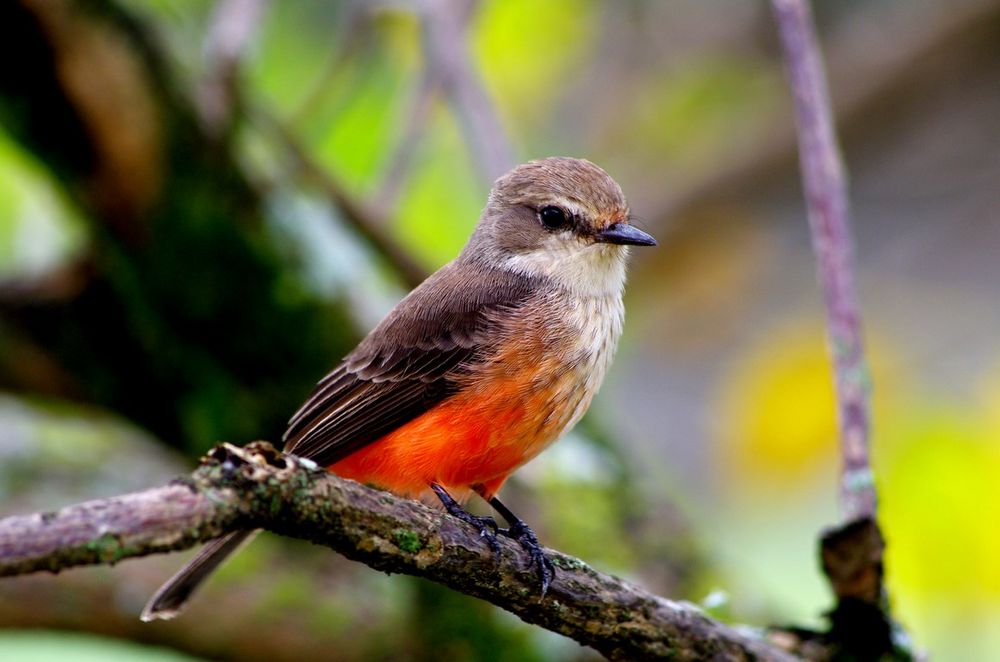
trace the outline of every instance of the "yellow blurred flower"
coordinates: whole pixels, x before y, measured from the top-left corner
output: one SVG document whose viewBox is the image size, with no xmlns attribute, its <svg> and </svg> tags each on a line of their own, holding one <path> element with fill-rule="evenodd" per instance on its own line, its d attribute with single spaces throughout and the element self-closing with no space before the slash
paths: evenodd
<svg viewBox="0 0 1000 662">
<path fill-rule="evenodd" d="M 784 477 L 810 477 L 818 469 L 835 466 L 836 416 L 833 386 L 822 325 L 794 322 L 773 330 L 752 346 L 732 367 L 722 382 L 717 413 L 718 466 L 735 478 L 767 481 L 778 475 Z"/>
<path fill-rule="evenodd" d="M 731 366 L 721 382 L 716 411 L 716 438 L 717 466 L 733 478 L 744 481 L 767 483 L 779 478 L 782 485 L 791 486 L 790 481 L 813 482 L 819 472 L 835 482 L 840 462 L 837 447 L 837 413 L 832 370 L 826 344 L 826 332 L 821 320 L 814 318 L 792 318 L 777 324 L 761 336 Z M 877 439 L 880 416 L 896 398 L 895 385 L 906 382 L 897 372 L 898 362 L 886 344 L 875 340 L 865 348 L 876 385 L 872 403 L 875 425 L 873 440 Z"/>
<path fill-rule="evenodd" d="M 1000 445 L 997 441 L 997 430 L 990 431 L 976 412 L 950 409 L 939 404 L 924 403 L 922 407 L 913 407 L 902 425 L 893 424 L 886 432 L 886 452 L 879 455 L 880 516 L 888 541 L 887 562 L 891 579 L 906 593 L 920 594 L 924 599 L 939 599 L 943 596 L 971 598 L 1000 594 L 1000 481 Z"/>
</svg>

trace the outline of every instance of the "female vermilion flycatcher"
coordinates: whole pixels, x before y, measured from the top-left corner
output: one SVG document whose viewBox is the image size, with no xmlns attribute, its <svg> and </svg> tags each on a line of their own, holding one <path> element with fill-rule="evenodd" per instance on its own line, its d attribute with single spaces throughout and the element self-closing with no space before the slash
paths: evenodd
<svg viewBox="0 0 1000 662">
<path fill-rule="evenodd" d="M 416 499 L 435 493 L 450 513 L 475 526 L 496 552 L 498 532 L 516 539 L 529 552 L 540 573 L 543 595 L 555 573 L 532 531 L 495 497 L 509 475 L 555 440 L 584 414 L 602 380 L 621 334 L 627 245 L 656 245 L 653 237 L 629 224 L 629 209 L 619 185 L 596 164 L 573 158 L 547 158 L 519 166 L 497 179 L 475 231 L 461 254 L 418 286 L 323 380 L 288 423 L 285 452 L 314 461 L 339 475 Z M 199 555 L 155 594 L 142 614 L 143 620 L 174 617 L 197 585 L 254 532 L 236 532 L 208 543 Z M 458 503 L 476 492 L 509 522 L 510 529 L 498 529 L 493 519 L 469 515 Z"/>
</svg>

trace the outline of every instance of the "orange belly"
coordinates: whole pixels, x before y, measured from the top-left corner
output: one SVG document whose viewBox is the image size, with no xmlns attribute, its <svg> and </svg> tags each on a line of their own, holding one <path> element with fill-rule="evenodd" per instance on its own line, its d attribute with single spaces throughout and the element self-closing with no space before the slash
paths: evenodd
<svg viewBox="0 0 1000 662">
<path fill-rule="evenodd" d="M 487 498 L 498 491 L 510 473 L 536 455 L 559 435 L 568 420 L 568 409 L 580 400 L 549 388 L 533 389 L 530 381 L 508 377 L 489 380 L 489 388 L 469 389 L 441 403 L 422 415 L 331 466 L 329 470 L 341 476 L 415 498 L 426 495 L 430 483 L 435 482 L 444 486 L 458 499 L 468 498 L 473 485 Z"/>
</svg>

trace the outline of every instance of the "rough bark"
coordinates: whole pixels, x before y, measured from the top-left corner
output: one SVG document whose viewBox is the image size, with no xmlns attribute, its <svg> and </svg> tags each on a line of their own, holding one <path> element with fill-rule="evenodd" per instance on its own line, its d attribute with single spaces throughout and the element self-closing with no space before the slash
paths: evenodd
<svg viewBox="0 0 1000 662">
<path fill-rule="evenodd" d="M 838 603 L 829 615 L 832 627 L 826 637 L 837 645 L 840 656 L 852 659 L 909 659 L 909 653 L 894 643 L 894 625 L 882 581 L 884 542 L 876 520 L 877 499 L 870 459 L 870 376 L 863 345 L 860 302 L 855 281 L 854 244 L 846 179 L 836 135 L 822 56 L 808 0 L 771 0 L 772 7 L 784 55 L 794 103 L 802 177 L 812 241 L 827 314 L 827 337 L 834 371 L 841 456 L 840 498 L 843 523 L 824 534 L 821 540 L 822 565 Z"/>
<path fill-rule="evenodd" d="M 619 579 L 599 572 L 575 558 L 551 551 L 558 573 L 549 594 L 540 599 L 536 576 L 517 543 L 501 539 L 502 551 L 497 559 L 473 529 L 438 510 L 336 477 L 299 460 L 283 456 L 263 441 L 242 449 L 225 444 L 214 449 L 191 476 L 151 490 L 71 506 L 56 512 L 10 517 L 0 521 L 0 576 L 59 570 L 81 565 L 112 564 L 125 558 L 187 548 L 234 529 L 258 527 L 323 545 L 384 572 L 420 576 L 497 605 L 528 621 L 572 638 L 613 659 L 742 660 L 792 660 L 796 658 L 760 638 L 712 620 L 693 605 L 666 600 Z"/>
</svg>

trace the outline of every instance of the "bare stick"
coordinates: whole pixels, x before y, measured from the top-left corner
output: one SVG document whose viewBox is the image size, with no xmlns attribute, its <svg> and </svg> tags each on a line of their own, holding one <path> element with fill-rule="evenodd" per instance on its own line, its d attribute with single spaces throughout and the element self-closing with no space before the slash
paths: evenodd
<svg viewBox="0 0 1000 662">
<path fill-rule="evenodd" d="M 336 89 L 336 79 L 343 74 L 354 58 L 362 59 L 376 48 L 377 40 L 372 38 L 372 14 L 377 6 L 364 0 L 348 0 L 340 6 L 340 19 L 335 27 L 335 34 L 331 36 L 331 41 L 335 45 L 322 71 L 298 104 L 287 116 L 288 126 L 300 127 L 306 124 L 323 106 L 331 90 Z"/>
<path fill-rule="evenodd" d="M 791 661 L 797 658 L 761 639 L 712 620 L 694 606 L 666 600 L 616 578 L 595 571 L 577 559 L 551 551 L 558 570 L 546 599 L 539 600 L 536 575 L 519 544 L 503 538 L 501 554 L 496 558 L 474 529 L 441 511 L 336 477 L 306 462 L 282 455 L 266 442 L 255 442 L 244 449 L 222 444 L 205 457 L 200 468 L 183 481 L 137 493 L 75 505 L 53 513 L 10 517 L 0 521 L 0 577 L 45 570 L 55 572 L 75 566 L 114 563 L 125 558 L 182 549 L 231 531 L 258 527 L 323 545 L 381 571 L 421 576 L 496 604 L 521 618 L 589 645 L 613 659 L 694 659 Z"/>
<path fill-rule="evenodd" d="M 205 42 L 204 55 L 206 66 L 206 75 L 200 87 L 199 103 L 205 124 L 214 134 L 220 134 L 228 128 L 234 115 L 239 93 L 238 84 L 239 69 L 244 54 L 256 36 L 266 10 L 267 0 L 219 0 L 214 9 Z"/>
<path fill-rule="evenodd" d="M 412 164 L 419 143 L 428 124 L 435 101 L 440 91 L 441 83 L 440 76 L 435 69 L 428 67 L 424 72 L 409 109 L 399 141 L 388 161 L 388 165 L 378 188 L 377 207 L 387 213 L 395 208 Z"/>
<path fill-rule="evenodd" d="M 475 4 L 467 0 L 423 0 L 423 9 L 427 66 L 435 71 L 435 77 L 439 76 L 467 140 L 486 182 L 491 182 L 515 165 L 514 155 L 492 101 L 474 69 L 468 47 L 468 21 Z"/>
<path fill-rule="evenodd" d="M 804 0 L 771 0 L 785 56 L 795 104 L 801 168 L 818 271 L 827 310 L 829 344 L 833 359 L 838 405 L 840 443 L 842 452 L 841 507 L 844 519 L 850 521 L 876 515 L 876 497 L 869 460 L 869 374 L 863 351 L 859 306 L 854 277 L 851 233 L 843 168 L 833 129 L 825 77 L 808 2 Z"/>
<path fill-rule="evenodd" d="M 312 158 L 286 125 L 264 110 L 255 108 L 252 116 L 275 136 L 290 158 L 294 167 L 318 188 L 338 211 L 346 223 L 351 227 L 390 264 L 410 287 L 416 287 L 430 274 L 408 254 L 388 233 L 389 223 L 382 218 L 379 211 L 354 198 Z"/>
</svg>

